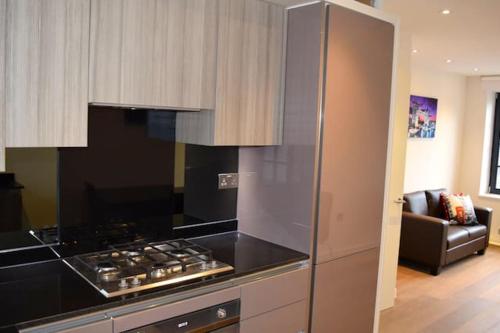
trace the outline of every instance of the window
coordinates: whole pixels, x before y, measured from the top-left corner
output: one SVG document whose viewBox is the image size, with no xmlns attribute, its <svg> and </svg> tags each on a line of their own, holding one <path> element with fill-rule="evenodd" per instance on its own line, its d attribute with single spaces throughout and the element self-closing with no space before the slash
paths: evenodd
<svg viewBox="0 0 500 333">
<path fill-rule="evenodd" d="M 500 138 L 500 94 L 497 93 L 495 103 L 495 112 L 494 127 L 492 147 L 491 160 L 490 176 L 489 189 L 490 193 L 500 194 Z"/>
</svg>

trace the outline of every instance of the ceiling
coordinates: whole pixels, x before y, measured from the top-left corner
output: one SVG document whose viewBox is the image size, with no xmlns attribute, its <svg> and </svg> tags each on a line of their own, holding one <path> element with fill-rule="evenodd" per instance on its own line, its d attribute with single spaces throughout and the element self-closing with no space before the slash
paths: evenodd
<svg viewBox="0 0 500 333">
<path fill-rule="evenodd" d="M 468 75 L 491 75 L 500 74 L 500 0 L 383 0 L 384 10 L 391 12 L 400 17 L 402 27 L 412 34 L 412 47 L 419 52 L 412 54 L 413 61 L 416 63 L 447 71 Z M 441 13 L 443 9 L 448 9 L 452 12 L 448 16 Z M 451 63 L 446 63 L 447 59 L 451 59 Z"/>
<path fill-rule="evenodd" d="M 415 63 L 442 70 L 467 75 L 500 75 L 500 0 L 382 0 L 383 9 L 400 17 L 402 28 L 412 34 L 412 47 L 419 51 L 411 55 Z M 294 0 L 272 0 L 270 1 L 284 5 L 291 5 L 308 1 Z M 440 14 L 443 9 L 448 9 L 452 12 L 448 15 Z M 451 63 L 447 63 L 446 59 L 451 59 Z"/>
</svg>

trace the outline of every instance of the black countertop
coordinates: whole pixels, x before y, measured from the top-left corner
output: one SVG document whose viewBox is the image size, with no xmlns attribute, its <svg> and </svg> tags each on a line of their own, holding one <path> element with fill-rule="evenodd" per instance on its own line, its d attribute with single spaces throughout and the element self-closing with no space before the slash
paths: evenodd
<svg viewBox="0 0 500 333">
<path fill-rule="evenodd" d="M 132 296 L 106 298 L 67 266 L 62 260 L 55 260 L 39 263 L 0 269 L 0 294 L 2 298 L 0 305 L 0 331 L 11 332 L 14 326 L 30 326 L 64 319 L 70 317 L 98 311 L 135 302 L 162 296 L 253 273 L 307 259 L 308 255 L 237 232 L 221 234 L 192 239 L 192 241 L 212 250 L 214 258 L 234 266 L 234 271 L 230 273 L 221 275 L 209 280 L 194 282 L 180 286 L 174 286 L 159 288 Z"/>
</svg>

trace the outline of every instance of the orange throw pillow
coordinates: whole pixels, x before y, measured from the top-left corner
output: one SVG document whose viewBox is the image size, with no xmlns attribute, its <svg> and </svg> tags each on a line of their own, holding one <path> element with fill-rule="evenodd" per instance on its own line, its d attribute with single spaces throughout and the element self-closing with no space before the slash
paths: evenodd
<svg viewBox="0 0 500 333">
<path fill-rule="evenodd" d="M 469 195 L 458 194 L 452 195 L 454 194 L 441 193 L 441 199 L 443 206 L 446 218 L 450 221 L 451 224 L 468 225 L 472 225 L 478 223 L 476 215 L 475 216 L 474 206 L 471 199 Z"/>
</svg>

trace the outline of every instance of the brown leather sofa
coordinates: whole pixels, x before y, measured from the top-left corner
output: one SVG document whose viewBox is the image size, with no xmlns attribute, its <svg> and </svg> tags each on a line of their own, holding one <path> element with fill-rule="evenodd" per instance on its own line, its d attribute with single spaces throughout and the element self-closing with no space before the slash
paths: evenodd
<svg viewBox="0 0 500 333">
<path fill-rule="evenodd" d="M 475 253 L 484 254 L 488 244 L 492 213 L 492 209 L 475 207 L 475 211 L 479 225 L 466 226 L 450 225 L 448 221 L 444 219 L 443 211 L 440 205 L 440 193 L 447 191 L 444 189 L 431 190 L 415 192 L 403 195 L 405 201 L 403 209 L 399 255 L 400 259 L 412 261 L 430 267 L 432 275 L 438 275 L 443 266 Z"/>
</svg>

